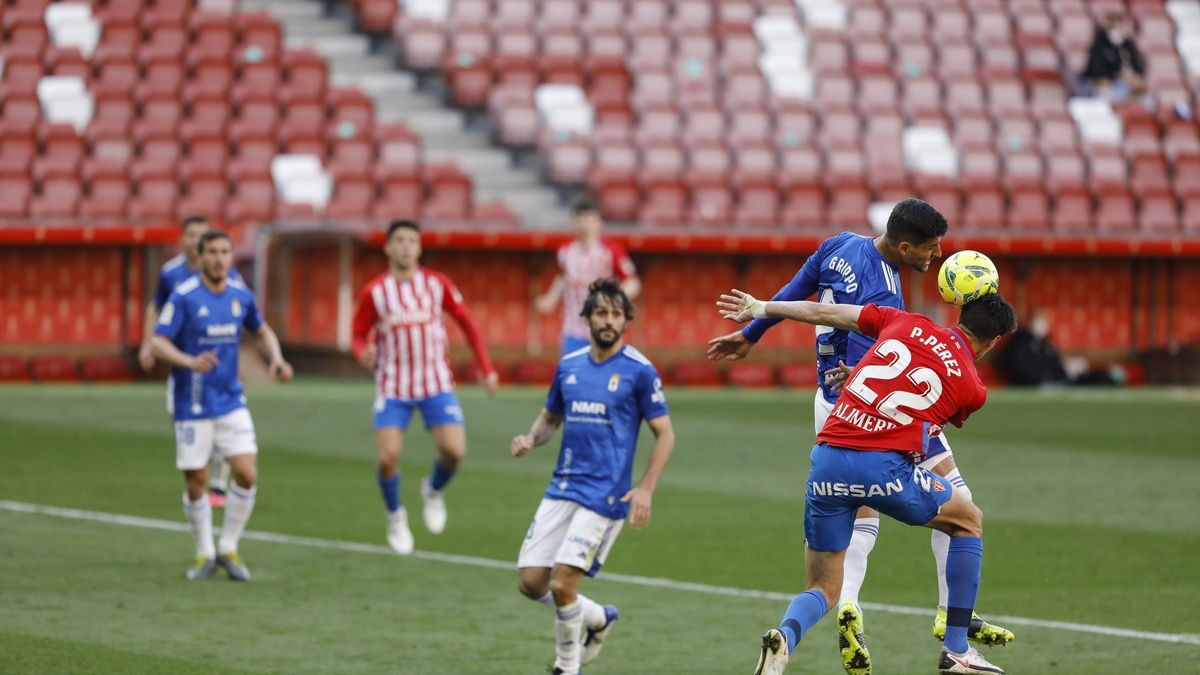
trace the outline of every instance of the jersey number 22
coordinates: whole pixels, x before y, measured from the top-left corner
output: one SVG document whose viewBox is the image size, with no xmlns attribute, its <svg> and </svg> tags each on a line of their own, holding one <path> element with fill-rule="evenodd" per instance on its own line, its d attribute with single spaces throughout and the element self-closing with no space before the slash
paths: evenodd
<svg viewBox="0 0 1200 675">
<path fill-rule="evenodd" d="M 942 394 L 943 385 L 937 374 L 930 368 L 920 366 L 906 371 L 912 359 L 911 351 L 900 340 L 888 339 L 877 345 L 873 351 L 883 358 L 894 357 L 890 363 L 863 366 L 846 386 L 857 397 L 869 405 L 873 405 L 879 413 L 903 425 L 911 424 L 914 418 L 898 408 L 902 406 L 912 411 L 924 410 L 935 404 Z M 924 392 L 918 393 L 896 390 L 881 397 L 867 384 L 867 380 L 892 380 L 904 375 L 919 389 L 924 385 Z"/>
</svg>

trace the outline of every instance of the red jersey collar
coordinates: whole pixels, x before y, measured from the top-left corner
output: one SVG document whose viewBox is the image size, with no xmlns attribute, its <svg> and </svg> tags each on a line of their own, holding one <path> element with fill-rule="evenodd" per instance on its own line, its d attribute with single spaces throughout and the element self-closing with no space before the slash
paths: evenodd
<svg viewBox="0 0 1200 675">
<path fill-rule="evenodd" d="M 976 354 L 971 345 L 970 341 L 966 340 L 963 334 L 957 330 L 957 328 L 948 327 L 947 329 L 959 339 L 970 355 L 973 362 L 976 358 Z"/>
</svg>

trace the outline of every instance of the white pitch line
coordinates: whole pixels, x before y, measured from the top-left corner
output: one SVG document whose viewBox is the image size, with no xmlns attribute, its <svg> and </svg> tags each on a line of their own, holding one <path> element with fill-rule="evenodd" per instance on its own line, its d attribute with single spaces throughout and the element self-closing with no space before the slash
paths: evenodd
<svg viewBox="0 0 1200 675">
<path fill-rule="evenodd" d="M 173 521 L 0 500 L 0 510 L 70 519 L 177 532 L 189 532 L 189 527 L 185 523 Z M 1179 644 L 1200 645 L 1200 634 L 1178 634 L 1138 631 L 1106 626 L 1010 616 L 991 616 L 999 623 L 1013 625 Z M 605 572 L 600 579 L 625 584 L 740 598 L 788 602 L 795 596 L 787 593 L 720 586 L 661 578 Z M 394 556 L 394 552 L 386 546 L 255 531 L 246 531 L 242 538 L 259 541 L 353 552 Z M 469 566 L 516 571 L 516 562 L 463 555 L 426 551 L 414 551 L 412 558 Z M 929 609 L 877 603 L 861 603 L 863 609 L 903 615 L 929 615 Z"/>
</svg>

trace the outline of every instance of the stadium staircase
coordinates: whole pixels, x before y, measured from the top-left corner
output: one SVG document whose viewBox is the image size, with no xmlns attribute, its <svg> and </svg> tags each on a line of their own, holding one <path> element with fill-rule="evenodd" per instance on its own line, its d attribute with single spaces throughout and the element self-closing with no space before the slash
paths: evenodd
<svg viewBox="0 0 1200 675">
<path fill-rule="evenodd" d="M 259 9 L 269 11 L 283 26 L 286 46 L 316 50 L 326 59 L 332 84 L 359 87 L 374 100 L 377 123 L 402 123 L 421 137 L 425 162 L 455 164 L 471 178 L 477 202 L 504 202 L 522 224 L 534 227 L 565 227 L 569 222 L 569 214 L 555 190 L 540 182 L 534 168 L 529 166 L 515 166 L 511 154 L 492 144 L 483 125 L 471 123 L 474 117 L 443 104 L 441 78 L 419 77 L 413 73 L 397 70 L 390 43 L 371 40 L 355 31 L 355 18 L 348 5 L 310 0 L 273 1 L 269 0 L 241 0 L 243 11 Z"/>
</svg>

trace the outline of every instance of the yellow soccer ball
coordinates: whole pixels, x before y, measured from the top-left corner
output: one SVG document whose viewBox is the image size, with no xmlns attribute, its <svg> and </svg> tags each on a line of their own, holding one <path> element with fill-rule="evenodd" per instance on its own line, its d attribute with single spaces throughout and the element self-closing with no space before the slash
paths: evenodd
<svg viewBox="0 0 1200 675">
<path fill-rule="evenodd" d="M 938 276 L 938 287 L 942 298 L 947 302 L 957 307 L 990 294 L 998 293 L 999 279 L 997 268 L 988 257 L 976 251 L 964 250 L 951 255 L 941 266 Z"/>
</svg>

